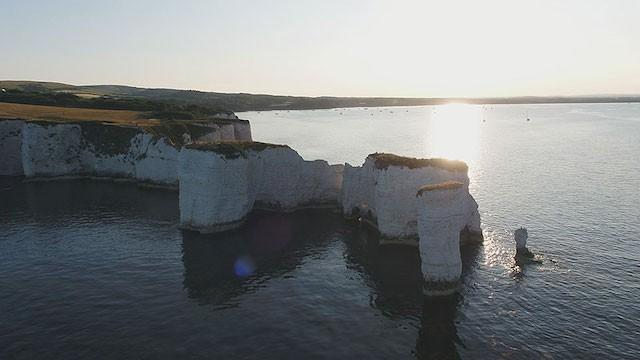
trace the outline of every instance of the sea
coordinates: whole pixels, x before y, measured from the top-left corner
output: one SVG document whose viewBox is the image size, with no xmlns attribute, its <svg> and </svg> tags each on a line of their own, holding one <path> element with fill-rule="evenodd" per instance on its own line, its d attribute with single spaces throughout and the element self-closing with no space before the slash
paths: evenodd
<svg viewBox="0 0 640 360">
<path fill-rule="evenodd" d="M 245 112 L 237 115 L 251 121 L 254 140 L 291 145 L 304 159 L 361 165 L 369 153 L 386 152 L 415 157 L 443 157 L 462 160 L 469 164 L 470 190 L 479 204 L 484 235 L 483 244 L 463 247 L 463 283 L 458 295 L 432 299 L 421 294 L 420 258 L 415 246 L 379 246 L 376 235 L 330 210 L 306 210 L 288 214 L 255 211 L 239 230 L 213 235 L 203 235 L 178 229 L 178 193 L 138 187 L 134 184 L 83 180 L 29 182 L 19 178 L 0 178 L 0 359 L 569 359 L 640 359 L 640 104 L 576 104 L 486 105 L 449 104 L 436 106 Z M 513 231 L 522 226 L 529 230 L 528 247 L 542 263 L 515 264 Z"/>
</svg>

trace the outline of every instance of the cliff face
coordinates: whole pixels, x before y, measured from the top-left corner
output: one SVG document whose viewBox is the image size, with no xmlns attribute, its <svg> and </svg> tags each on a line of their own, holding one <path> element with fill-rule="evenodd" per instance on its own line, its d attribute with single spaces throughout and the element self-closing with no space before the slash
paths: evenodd
<svg viewBox="0 0 640 360">
<path fill-rule="evenodd" d="M 178 181 L 178 162 L 180 151 L 169 143 L 166 138 L 155 138 L 148 134 L 139 134 L 134 142 L 139 145 L 134 148 L 138 151 L 134 161 L 135 167 L 135 178 L 140 181 L 161 184 L 177 185 Z"/>
<path fill-rule="evenodd" d="M 54 125 L 31 123 L 25 123 L 22 133 L 23 137 L 21 150 L 24 175 L 28 177 L 39 176 L 51 176 L 72 175 L 88 173 L 89 165 L 84 153 L 80 126 L 73 124 L 58 124 Z"/>
<path fill-rule="evenodd" d="M 251 208 L 253 204 L 250 193 L 251 178 L 250 180 L 249 159 L 240 157 L 229 161 L 224 155 L 185 148 L 181 153 L 180 160 L 180 181 L 179 196 L 180 222 L 183 227 L 197 230 L 204 233 L 227 230 L 238 225 Z"/>
<path fill-rule="evenodd" d="M 306 161 L 295 151 L 288 147 L 275 147 L 257 151 L 253 150 L 248 154 L 251 161 L 256 192 L 255 200 L 260 207 L 278 209 L 292 209 L 310 204 L 319 205 L 324 204 L 337 205 L 342 181 L 342 165 L 330 165 L 325 161 L 320 160 L 314 161 Z"/>
<path fill-rule="evenodd" d="M 366 220 L 375 224 L 383 237 L 394 239 L 415 239 L 418 234 L 417 227 L 417 217 L 419 205 L 416 199 L 416 191 L 421 187 L 427 184 L 433 184 L 449 181 L 457 181 L 463 184 L 466 191 L 464 206 L 470 230 L 480 231 L 480 219 L 477 210 L 477 204 L 468 191 L 469 182 L 466 165 L 460 162 L 437 159 L 417 159 L 403 158 L 388 154 L 373 154 L 368 156 L 362 167 L 354 167 L 347 165 L 345 169 L 342 196 L 342 204 L 345 215 L 350 216 L 356 215 L 361 216 Z"/>
<path fill-rule="evenodd" d="M 424 280 L 424 286 L 423 291 L 428 295 L 445 295 L 456 291 L 459 284 L 460 277 L 462 273 L 462 263 L 460 255 L 460 234 L 469 221 L 467 208 L 468 194 L 464 184 L 460 182 L 449 181 L 444 183 L 426 186 L 420 189 L 416 196 L 419 204 L 418 219 L 419 246 L 421 261 L 421 267 Z"/>
<path fill-rule="evenodd" d="M 241 143 L 239 144 L 219 144 L 208 146 L 187 146 L 180 154 L 180 217 L 182 226 L 204 232 L 220 231 L 237 226 L 254 207 L 284 211 L 292 210 L 309 205 L 318 206 L 324 205 L 337 206 L 342 180 L 342 165 L 330 165 L 324 161 L 304 161 L 297 152 L 285 146 L 255 143 Z"/>
<path fill-rule="evenodd" d="M 24 175 L 28 177 L 89 176 L 121 178 L 179 188 L 181 226 L 204 232 L 220 231 L 238 226 L 253 208 L 289 211 L 308 206 L 342 206 L 345 215 L 359 217 L 374 225 L 382 235 L 382 242 L 405 242 L 417 245 L 419 212 L 426 206 L 416 198 L 416 192 L 425 185 L 454 181 L 462 184 L 460 202 L 463 234 L 481 235 L 478 205 L 468 191 L 469 182 L 466 163 L 440 159 L 415 159 L 386 154 L 371 154 L 361 167 L 330 165 L 325 161 L 305 161 L 297 152 L 286 146 L 244 141 L 252 135 L 247 121 L 222 120 L 216 123 L 166 123 L 137 126 L 91 122 L 69 122 L 0 120 L 0 143 L 3 153 L 0 163 L 0 175 Z"/>
<path fill-rule="evenodd" d="M 178 162 L 180 150 L 183 144 L 195 141 L 202 142 L 250 140 L 251 134 L 249 122 L 240 120 L 187 124 L 176 123 L 145 126 L 135 126 L 86 121 L 82 122 L 29 121 L 13 120 L 0 120 L 0 145 L 4 156 L 0 160 L 0 175 L 36 177 L 87 176 L 126 178 L 163 185 L 176 186 L 178 182 Z"/>
<path fill-rule="evenodd" d="M 238 120 L 233 123 L 234 129 L 234 139 L 240 141 L 252 141 L 252 136 L 251 129 L 249 121 L 243 120 Z"/>
<path fill-rule="evenodd" d="M 4 121 L 0 121 L 0 176 L 19 176 L 23 174 L 21 150 L 22 142 L 22 129 L 24 122 L 20 120 L 8 120 Z"/>
</svg>

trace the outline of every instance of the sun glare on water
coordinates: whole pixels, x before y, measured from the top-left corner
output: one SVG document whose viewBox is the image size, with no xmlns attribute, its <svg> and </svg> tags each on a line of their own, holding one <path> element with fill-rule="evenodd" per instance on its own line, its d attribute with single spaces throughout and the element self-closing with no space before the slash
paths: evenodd
<svg viewBox="0 0 640 360">
<path fill-rule="evenodd" d="M 480 133 L 482 121 L 482 107 L 477 105 L 461 104 L 453 103 L 434 107 L 433 106 L 431 114 L 429 128 L 427 135 L 427 145 L 430 156 L 464 161 L 472 168 L 477 159 L 480 147 Z"/>
</svg>

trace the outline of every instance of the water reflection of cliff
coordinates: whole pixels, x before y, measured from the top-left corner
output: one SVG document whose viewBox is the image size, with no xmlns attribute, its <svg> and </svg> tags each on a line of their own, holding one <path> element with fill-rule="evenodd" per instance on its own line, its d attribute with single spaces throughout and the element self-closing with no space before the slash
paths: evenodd
<svg viewBox="0 0 640 360">
<path fill-rule="evenodd" d="M 455 296 L 430 298 L 422 296 L 422 281 L 419 254 L 416 248 L 399 246 L 379 246 L 376 234 L 363 228 L 352 228 L 345 240 L 347 248 L 345 256 L 349 267 L 360 272 L 372 291 L 372 305 L 381 311 L 385 316 L 412 319 L 419 319 L 419 333 L 416 343 L 416 354 L 419 359 L 459 359 L 457 346 L 464 346 L 457 334 L 456 321 L 459 308 L 463 302 L 464 289 Z M 463 283 L 467 286 L 472 285 L 473 272 L 482 246 L 471 245 L 461 248 L 463 267 Z"/>
<path fill-rule="evenodd" d="M 123 218 L 139 218 L 150 219 L 173 224 L 177 221 L 178 214 L 177 207 L 177 192 L 139 187 L 134 184 L 106 181 L 82 180 L 25 181 L 21 178 L 2 178 L 0 182 L 0 197 L 8 206 L 0 208 L 0 215 L 7 215 L 7 219 L 17 215 L 27 216 L 41 224 L 55 224 L 60 221 L 60 215 L 66 215 L 73 219 L 91 217 L 106 222 L 112 221 L 116 222 Z"/>
<path fill-rule="evenodd" d="M 444 297 L 425 298 L 422 307 L 422 314 L 419 335 L 416 344 L 416 351 L 418 359 L 436 359 L 440 360 L 460 358 L 456 346 L 461 342 L 457 334 L 455 319 L 457 315 L 458 307 L 462 302 L 462 296 L 458 294 Z"/>
<path fill-rule="evenodd" d="M 472 286 L 473 272 L 479 257 L 481 246 L 477 245 L 468 245 L 461 248 L 461 252 L 463 268 L 462 279 L 463 287 L 459 293 L 444 297 L 425 297 L 422 304 L 422 313 L 419 334 L 416 344 L 416 351 L 418 359 L 435 359 L 439 360 L 460 359 L 457 347 L 464 345 L 457 332 L 456 320 L 460 306 L 462 306 L 466 286 Z"/>
<path fill-rule="evenodd" d="M 399 246 L 379 246 L 377 234 L 366 228 L 353 227 L 345 238 L 346 248 L 345 258 L 348 267 L 361 273 L 368 287 L 372 289 L 371 298 L 371 304 L 388 317 L 401 317 L 418 318 L 420 314 L 420 305 L 422 297 L 422 280 L 419 253 L 415 247 Z"/>
<path fill-rule="evenodd" d="M 299 266 L 305 257 L 318 253 L 324 249 L 342 225 L 341 215 L 325 210 L 306 210 L 293 213 L 280 213 L 257 211 L 250 214 L 246 224 L 239 229 L 225 233 L 205 235 L 187 231 L 183 232 L 183 242 L 184 286 L 190 297 L 202 303 L 223 307 L 232 307 L 238 304 L 240 295 L 256 291 L 272 278 L 284 276 Z"/>
</svg>

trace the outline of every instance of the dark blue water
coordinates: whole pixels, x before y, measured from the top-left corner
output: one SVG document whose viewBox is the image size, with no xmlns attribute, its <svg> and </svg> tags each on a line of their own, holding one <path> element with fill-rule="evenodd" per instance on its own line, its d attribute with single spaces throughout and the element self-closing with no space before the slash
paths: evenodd
<svg viewBox="0 0 640 360">
<path fill-rule="evenodd" d="M 356 226 L 345 224 L 340 215 L 330 211 L 306 211 L 293 214 L 255 213 L 241 231 L 214 236 L 205 236 L 177 230 L 177 193 L 142 190 L 133 185 L 82 181 L 26 183 L 5 180 L 2 184 L 2 217 L 0 249 L 2 269 L 0 276 L 0 346 L 2 358 L 170 358 L 183 356 L 213 358 L 246 357 L 250 358 L 351 357 L 381 357 L 412 356 L 420 336 L 422 307 L 418 255 L 409 249 L 378 249 L 375 239 Z M 453 323 L 453 313 L 443 321 L 450 327 Z"/>
<path fill-rule="evenodd" d="M 414 248 L 378 247 L 376 237 L 330 211 L 308 211 L 291 214 L 255 213 L 240 231 L 206 236 L 182 232 L 177 227 L 177 193 L 145 189 L 129 184 L 81 181 L 23 183 L 19 178 L 0 180 L 0 359 L 181 358 L 464 358 L 576 358 L 633 359 L 640 355 L 640 250 L 640 135 L 639 106 L 606 104 L 483 108 L 477 116 L 476 110 L 416 108 L 373 116 L 366 110 L 349 110 L 350 121 L 332 121 L 336 114 L 326 112 L 292 112 L 255 120 L 255 139 L 270 140 L 283 134 L 264 130 L 267 119 L 292 134 L 314 133 L 300 153 L 316 153 L 335 161 L 353 161 L 377 143 L 381 150 L 417 155 L 447 154 L 465 159 L 471 165 L 472 191 L 480 204 L 486 241 L 482 246 L 463 249 L 464 287 L 458 296 L 435 301 L 421 297 L 418 256 Z M 530 248 L 544 259 L 543 265 L 515 266 L 511 231 L 522 224 L 530 229 Z M 479 120 L 469 126 L 439 124 L 441 119 L 461 116 Z M 329 145 L 342 135 L 352 140 L 340 153 Z M 328 119 L 322 128 L 318 117 Z"/>
</svg>

